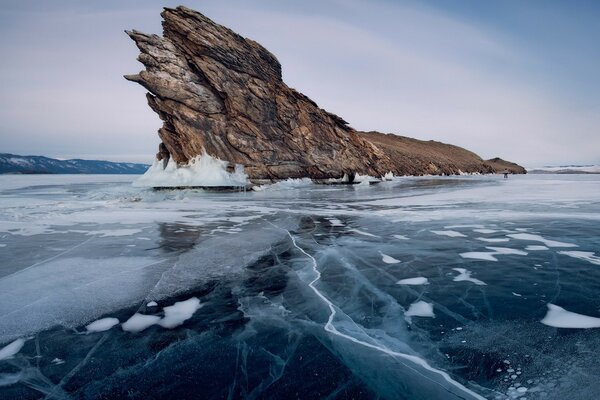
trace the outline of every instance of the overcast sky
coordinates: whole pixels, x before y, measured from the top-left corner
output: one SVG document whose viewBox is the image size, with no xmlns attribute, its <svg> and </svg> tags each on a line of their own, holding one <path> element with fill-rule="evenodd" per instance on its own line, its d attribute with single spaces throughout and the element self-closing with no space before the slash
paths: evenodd
<svg viewBox="0 0 600 400">
<path fill-rule="evenodd" d="M 600 163 L 600 1 L 510 1 L 431 1 L 278 0 L 232 1 L 214 0 L 183 3 L 245 36 L 256 40 L 277 56 L 283 67 L 284 82 L 314 99 L 322 108 L 344 117 L 355 129 L 391 132 L 426 140 L 433 139 L 463 146 L 486 158 L 497 156 L 529 166 Z M 122 30 L 133 28 L 151 33 L 161 33 L 161 7 L 178 5 L 182 1 L 128 0 L 81 1 L 71 0 L 1 0 L 0 19 L 0 152 L 150 162 L 157 150 L 160 119 L 148 108 L 142 87 L 121 78 L 142 68 L 136 60 L 139 51 Z"/>
</svg>

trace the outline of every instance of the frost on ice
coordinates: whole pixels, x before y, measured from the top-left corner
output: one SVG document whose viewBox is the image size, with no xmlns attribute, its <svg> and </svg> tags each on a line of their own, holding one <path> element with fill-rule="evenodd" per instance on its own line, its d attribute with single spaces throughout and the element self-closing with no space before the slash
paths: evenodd
<svg viewBox="0 0 600 400">
<path fill-rule="evenodd" d="M 550 303 L 547 303 L 548 309 L 547 313 L 541 322 L 546 325 L 558 328 L 600 328 L 600 318 L 592 317 L 568 311 L 563 308 Z"/>
<path fill-rule="evenodd" d="M 248 178 L 241 165 L 236 165 L 233 173 L 227 171 L 228 162 L 212 157 L 205 152 L 190 161 L 188 165 L 184 166 L 178 166 L 176 162 L 171 158 L 165 167 L 162 161 L 155 161 L 153 165 L 139 178 L 134 182 L 134 186 L 139 187 L 180 187 L 184 186 L 199 187 L 216 187 L 229 186 L 233 187 L 246 186 L 248 183 Z"/>
<path fill-rule="evenodd" d="M 102 318 L 91 323 L 86 326 L 86 330 L 89 332 L 101 332 L 106 331 L 110 329 L 119 323 L 119 320 L 116 318 Z"/>
<path fill-rule="evenodd" d="M 452 281 L 469 281 L 477 285 L 486 285 L 486 283 L 480 280 L 471 277 L 472 272 L 467 270 L 463 268 L 454 268 L 452 269 L 460 273 L 452 279 L 454 280 Z"/>
</svg>

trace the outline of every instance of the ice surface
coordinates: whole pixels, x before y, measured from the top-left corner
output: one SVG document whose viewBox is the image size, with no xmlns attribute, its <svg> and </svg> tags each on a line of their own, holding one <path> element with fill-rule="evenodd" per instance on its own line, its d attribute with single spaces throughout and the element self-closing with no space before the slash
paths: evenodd
<svg viewBox="0 0 600 400">
<path fill-rule="evenodd" d="M 427 278 L 423 277 L 416 277 L 412 278 L 408 278 L 397 281 L 396 283 L 402 285 L 425 285 L 429 284 L 429 282 Z"/>
<path fill-rule="evenodd" d="M 147 315 L 136 313 L 126 321 L 122 324 L 122 329 L 129 332 L 136 333 L 140 332 L 148 328 L 153 325 L 157 324 L 161 319 L 161 317 L 152 315 Z"/>
<path fill-rule="evenodd" d="M 354 229 L 349 229 L 348 231 L 356 233 L 364 236 L 371 237 L 380 237 L 371 233 L 356 229 L 352 228 Z"/>
<path fill-rule="evenodd" d="M 512 248 L 498 247 L 487 247 L 485 248 L 495 252 L 495 254 L 502 255 L 527 255 L 528 253 L 524 251 Z"/>
<path fill-rule="evenodd" d="M 517 234 L 508 234 L 507 236 L 515 239 L 529 241 L 535 241 L 543 243 L 546 247 L 578 247 L 576 244 L 557 241 L 546 239 L 539 235 L 526 233 L 521 233 Z"/>
<path fill-rule="evenodd" d="M 592 317 L 568 311 L 563 308 L 553 304 L 549 303 L 547 305 L 548 309 L 547 313 L 541 322 L 546 325 L 558 328 L 581 328 L 585 329 L 590 328 L 600 328 L 600 318 Z"/>
<path fill-rule="evenodd" d="M 449 230 L 437 230 L 435 231 L 430 231 L 433 233 L 437 235 L 452 237 L 465 237 L 467 236 L 457 231 Z"/>
<path fill-rule="evenodd" d="M 419 316 L 420 317 L 431 317 L 431 318 L 435 317 L 433 310 L 433 303 L 428 303 L 424 301 L 418 301 L 411 304 L 408 310 L 403 314 L 407 317 Z"/>
<path fill-rule="evenodd" d="M 401 240 L 409 240 L 409 238 L 403 235 L 393 235 L 394 238 Z"/>
<path fill-rule="evenodd" d="M 494 256 L 499 255 L 527 255 L 528 253 L 524 251 L 516 249 L 511 248 L 499 247 L 485 247 L 492 252 L 471 252 L 459 253 L 462 258 L 472 259 L 476 259 L 490 261 L 498 261 L 498 259 Z"/>
<path fill-rule="evenodd" d="M 486 242 L 493 243 L 509 242 L 511 240 L 507 238 L 492 238 L 478 237 L 475 239 Z"/>
<path fill-rule="evenodd" d="M 87 325 L 86 328 L 88 332 L 101 332 L 106 331 L 110 329 L 116 325 L 119 324 L 119 320 L 117 318 L 113 318 L 107 317 L 108 318 L 103 318 L 95 321 Z"/>
<path fill-rule="evenodd" d="M 155 161 L 153 165 L 138 179 L 134 182 L 134 186 L 139 187 L 164 187 L 199 186 L 204 187 L 235 186 L 246 186 L 248 183 L 248 179 L 241 166 L 236 165 L 234 173 L 227 172 L 228 162 L 220 160 L 205 153 L 191 160 L 188 165 L 180 166 L 171 158 L 166 166 L 163 166 L 163 161 Z"/>
<path fill-rule="evenodd" d="M 382 257 L 382 261 L 387 264 L 396 264 L 402 262 L 388 255 L 384 254 L 380 252 L 380 253 Z"/>
<path fill-rule="evenodd" d="M 170 306 L 164 307 L 165 317 L 157 323 L 162 327 L 170 329 L 174 328 L 182 324 L 187 320 L 191 318 L 196 311 L 201 307 L 200 301 L 196 296 L 184 301 L 177 302 Z"/>
<path fill-rule="evenodd" d="M 155 301 L 152 301 L 148 302 L 146 306 L 149 307 L 154 307 L 158 306 L 157 302 Z"/>
<path fill-rule="evenodd" d="M 497 230 L 485 228 L 480 228 L 476 229 L 473 229 L 474 232 L 485 234 L 489 234 L 497 232 Z"/>
<path fill-rule="evenodd" d="M 595 255 L 596 254 L 592 252 L 578 251 L 560 251 L 557 253 L 564 255 L 575 258 L 587 261 L 590 263 L 597 265 L 600 265 L 600 257 Z"/>
<path fill-rule="evenodd" d="M 486 285 L 486 283 L 480 280 L 471 277 L 472 272 L 467 270 L 463 268 L 454 268 L 452 269 L 460 273 L 452 279 L 454 280 L 452 281 L 469 281 L 477 285 Z"/>
<path fill-rule="evenodd" d="M 0 349 L 0 360 L 3 360 L 11 358 L 15 355 L 21 350 L 25 343 L 25 339 L 20 338 L 15 340 L 9 344 Z"/>
</svg>

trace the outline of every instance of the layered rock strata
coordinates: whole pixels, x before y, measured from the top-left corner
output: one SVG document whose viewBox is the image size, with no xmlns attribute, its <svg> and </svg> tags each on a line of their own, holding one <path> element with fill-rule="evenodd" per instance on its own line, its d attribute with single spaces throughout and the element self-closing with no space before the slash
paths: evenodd
<svg viewBox="0 0 600 400">
<path fill-rule="evenodd" d="M 286 85 L 282 79 L 281 66 L 276 57 L 259 44 L 215 23 L 200 13 L 184 7 L 165 8 L 163 12 L 163 37 L 134 31 L 127 32 L 141 51 L 138 59 L 146 68 L 138 74 L 124 76 L 129 80 L 139 83 L 148 90 L 148 103 L 164 122 L 158 133 L 161 141 L 157 158 L 163 160 L 172 159 L 182 165 L 205 152 L 213 157 L 244 166 L 246 174 L 253 180 L 309 177 L 315 179 L 339 178 L 346 174 L 381 176 L 390 171 L 396 174 L 452 174 L 462 172 L 493 172 L 493 168 L 474 154 L 460 148 L 435 142 L 423 142 L 376 133 L 360 133 L 351 128 L 343 119 L 320 108 L 309 98 Z M 421 149 L 418 154 L 411 152 L 417 148 Z"/>
</svg>

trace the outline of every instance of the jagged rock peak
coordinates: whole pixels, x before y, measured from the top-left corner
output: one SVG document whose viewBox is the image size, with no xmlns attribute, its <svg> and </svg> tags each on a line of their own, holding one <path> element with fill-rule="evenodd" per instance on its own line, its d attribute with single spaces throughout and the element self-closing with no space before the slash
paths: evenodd
<svg viewBox="0 0 600 400">
<path fill-rule="evenodd" d="M 282 81 L 281 66 L 275 56 L 255 41 L 245 38 L 218 24 L 196 11 L 181 6 L 176 8 L 165 8 L 161 14 L 163 18 L 163 36 L 145 34 L 134 30 L 127 32 L 137 45 L 141 53 L 138 59 L 146 68 L 138 74 L 124 76 L 129 80 L 139 83 L 149 91 L 147 97 L 149 105 L 164 122 L 158 134 L 162 141 L 157 159 L 171 158 L 182 164 L 205 152 L 214 157 L 244 166 L 250 179 L 279 179 L 309 177 L 315 179 L 338 178 L 347 173 L 381 176 L 390 171 L 398 174 L 413 173 L 489 172 L 489 167 L 476 155 L 465 164 L 450 157 L 427 158 L 427 153 L 418 161 L 427 168 L 406 168 L 411 159 L 395 147 L 404 146 L 406 142 L 394 138 L 377 141 L 378 137 L 354 131 L 343 119 L 320 108 L 312 100 L 288 86 Z"/>
</svg>

